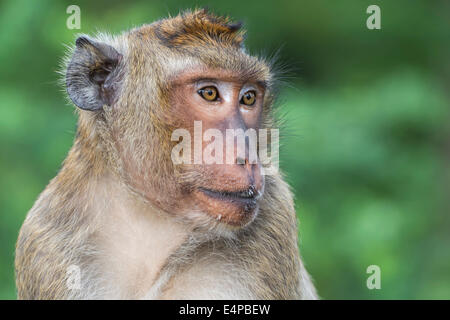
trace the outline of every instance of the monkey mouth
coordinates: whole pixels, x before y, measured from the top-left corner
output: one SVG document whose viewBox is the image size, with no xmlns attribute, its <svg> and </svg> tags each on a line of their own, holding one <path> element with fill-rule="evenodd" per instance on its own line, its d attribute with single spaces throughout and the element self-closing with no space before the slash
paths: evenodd
<svg viewBox="0 0 450 320">
<path fill-rule="evenodd" d="M 210 197 L 215 198 L 221 200 L 238 201 L 249 202 L 256 202 L 261 196 L 261 194 L 253 185 L 248 188 L 243 190 L 233 191 L 214 190 L 205 188 L 199 188 L 200 191 Z"/>
<path fill-rule="evenodd" d="M 262 196 L 262 192 L 253 186 L 247 188 L 234 191 L 224 190 L 217 190 L 201 187 L 197 189 L 194 193 L 200 207 L 204 212 L 212 217 L 216 220 L 226 224 L 232 227 L 242 227 L 250 223 L 257 215 L 259 205 L 257 200 Z"/>
</svg>

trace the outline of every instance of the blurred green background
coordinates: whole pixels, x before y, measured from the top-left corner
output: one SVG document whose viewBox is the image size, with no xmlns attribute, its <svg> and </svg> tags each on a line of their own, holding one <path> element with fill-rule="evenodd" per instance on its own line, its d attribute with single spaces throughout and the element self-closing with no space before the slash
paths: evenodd
<svg viewBox="0 0 450 320">
<path fill-rule="evenodd" d="M 247 46 L 251 52 L 270 55 L 280 49 L 280 60 L 289 70 L 288 85 L 283 93 L 282 108 L 286 120 L 285 137 L 280 155 L 281 166 L 295 192 L 303 257 L 322 298 L 335 299 L 450 299 L 450 111 L 449 97 L 450 77 L 450 1 L 440 1 L 304 1 L 270 0 L 248 1 L 237 0 L 217 1 L 29 1 L 1 1 L 0 8 L 0 211 L 0 299 L 16 298 L 13 267 L 15 242 L 23 219 L 37 197 L 57 171 L 72 143 L 77 120 L 65 97 L 64 90 L 58 85 L 56 72 L 65 50 L 63 44 L 73 43 L 77 32 L 92 33 L 98 30 L 117 32 L 196 6 L 207 6 L 214 11 L 244 21 L 248 31 Z M 81 30 L 68 30 L 66 9 L 72 3 L 81 7 Z M 366 9 L 372 3 L 381 7 L 381 30 L 368 30 Z M 373 264 L 381 267 L 381 290 L 368 290 L 366 268 Z"/>
</svg>

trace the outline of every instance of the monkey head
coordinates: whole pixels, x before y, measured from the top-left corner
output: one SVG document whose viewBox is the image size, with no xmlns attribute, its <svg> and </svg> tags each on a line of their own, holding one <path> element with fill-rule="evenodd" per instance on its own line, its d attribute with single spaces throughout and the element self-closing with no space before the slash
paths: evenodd
<svg viewBox="0 0 450 320">
<path fill-rule="evenodd" d="M 79 123 L 76 143 L 90 147 L 85 149 L 98 154 L 94 159 L 101 162 L 101 173 L 110 172 L 119 178 L 130 189 L 163 212 L 207 226 L 223 226 L 234 229 L 250 224 L 257 214 L 259 204 L 264 194 L 265 183 L 259 158 L 251 159 L 248 135 L 244 144 L 235 143 L 236 136 L 227 139 L 229 130 L 257 130 L 272 127 L 271 106 L 274 99 L 273 78 L 270 66 L 265 60 L 247 54 L 243 45 L 243 32 L 238 24 L 231 23 L 228 18 L 215 16 L 203 10 L 197 10 L 137 28 L 116 37 L 99 36 L 95 38 L 80 36 L 68 61 L 65 80 L 69 97 L 79 109 Z M 183 163 L 175 163 L 173 159 L 174 150 L 180 142 L 173 139 L 174 132 L 181 129 L 190 135 L 182 137 L 186 148 L 182 149 Z M 220 138 L 224 137 L 224 143 L 216 146 L 211 154 L 211 143 Z M 205 161 L 205 154 L 213 156 L 218 162 Z M 232 142 L 231 150 L 226 142 Z"/>
</svg>

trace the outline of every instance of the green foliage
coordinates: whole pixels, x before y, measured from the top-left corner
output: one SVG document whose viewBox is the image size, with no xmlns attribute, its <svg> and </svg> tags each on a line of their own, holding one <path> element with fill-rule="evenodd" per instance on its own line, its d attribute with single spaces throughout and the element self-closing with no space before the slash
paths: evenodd
<svg viewBox="0 0 450 320">
<path fill-rule="evenodd" d="M 441 142 L 448 137 L 442 129 L 448 120 L 448 108 L 443 94 L 438 89 L 438 83 L 414 70 L 388 73 L 382 78 L 365 85 L 348 85 L 325 92 L 320 88 L 289 96 L 287 105 L 291 135 L 287 137 L 280 158 L 297 195 L 297 206 L 301 225 L 300 234 L 304 256 L 322 294 L 325 298 L 450 298 L 449 273 L 450 262 L 448 251 L 448 207 L 443 207 L 446 200 L 443 189 L 448 178 L 448 169 Z M 365 286 L 366 267 L 373 264 L 380 265 L 382 272 L 382 290 L 369 291 Z"/>
<path fill-rule="evenodd" d="M 251 52 L 271 54 L 281 47 L 280 60 L 292 71 L 288 76 L 290 85 L 284 92 L 281 113 L 285 113 L 286 126 L 282 130 L 281 166 L 295 192 L 303 256 L 323 298 L 413 298 L 450 298 L 450 228 L 448 191 L 450 178 L 449 153 L 449 45 L 448 4 L 444 2 L 418 1 L 313 1 L 261 0 L 253 3 L 234 0 L 216 2 L 194 1 L 75 2 L 81 7 L 81 31 L 66 29 L 66 7 L 74 2 L 26 1 L 5 1 L 0 4 L 0 59 L 2 66 L 0 77 L 0 272 L 0 298 L 14 299 L 14 247 L 18 232 L 26 213 L 50 179 L 54 176 L 71 145 L 76 127 L 76 119 L 61 87 L 57 85 L 59 62 L 64 54 L 63 43 L 71 44 L 78 32 L 91 33 L 100 30 L 116 32 L 189 8 L 207 5 L 214 11 L 244 20 L 248 29 L 248 46 Z M 365 26 L 367 6 L 374 3 L 381 6 L 382 30 L 370 31 Z M 381 290 L 368 290 L 366 268 L 373 263 L 381 267 Z"/>
</svg>

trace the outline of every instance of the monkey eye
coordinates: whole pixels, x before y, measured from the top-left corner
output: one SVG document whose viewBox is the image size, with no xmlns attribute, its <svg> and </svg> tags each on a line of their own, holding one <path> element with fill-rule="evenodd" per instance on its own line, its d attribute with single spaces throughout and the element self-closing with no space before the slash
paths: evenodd
<svg viewBox="0 0 450 320">
<path fill-rule="evenodd" d="M 204 99 L 208 101 L 216 101 L 218 98 L 218 89 L 212 86 L 208 86 L 198 90 L 198 94 Z"/>
<path fill-rule="evenodd" d="M 254 105 L 254 104 L 256 100 L 256 92 L 252 90 L 245 92 L 241 99 L 240 103 L 244 104 L 245 105 L 250 106 Z"/>
</svg>

